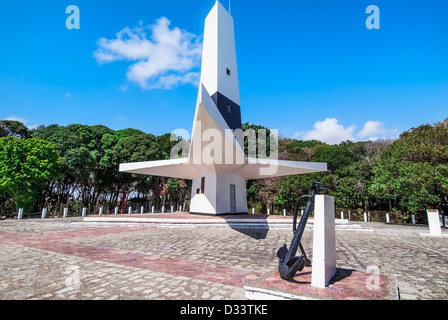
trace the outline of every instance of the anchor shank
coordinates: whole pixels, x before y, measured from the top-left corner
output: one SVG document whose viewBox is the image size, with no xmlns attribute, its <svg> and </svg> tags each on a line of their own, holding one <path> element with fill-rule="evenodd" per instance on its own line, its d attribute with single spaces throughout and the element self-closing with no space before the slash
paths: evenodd
<svg viewBox="0 0 448 320">
<path fill-rule="evenodd" d="M 288 261 L 295 256 L 299 247 L 307 222 L 309 216 L 312 209 L 314 205 L 314 192 L 313 190 L 313 194 L 308 201 L 306 207 L 302 216 L 300 220 L 299 225 L 297 229 L 294 234 L 294 236 L 287 254 L 284 260 L 286 262 Z"/>
</svg>

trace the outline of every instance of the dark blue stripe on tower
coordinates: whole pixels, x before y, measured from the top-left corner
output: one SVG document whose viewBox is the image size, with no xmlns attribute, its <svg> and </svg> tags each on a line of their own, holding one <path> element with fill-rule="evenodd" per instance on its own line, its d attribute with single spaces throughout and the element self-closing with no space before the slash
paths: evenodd
<svg viewBox="0 0 448 320">
<path fill-rule="evenodd" d="M 219 92 L 217 92 L 211 97 L 223 117 L 231 130 L 242 129 L 241 111 L 240 106 Z"/>
</svg>

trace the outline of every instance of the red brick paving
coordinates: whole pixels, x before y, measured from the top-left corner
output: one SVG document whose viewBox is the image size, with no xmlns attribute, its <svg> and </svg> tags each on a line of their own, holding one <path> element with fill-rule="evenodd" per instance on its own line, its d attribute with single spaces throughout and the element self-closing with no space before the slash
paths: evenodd
<svg viewBox="0 0 448 320">
<path fill-rule="evenodd" d="M 292 285 L 271 274 L 277 263 L 275 253 L 280 245 L 289 242 L 291 238 L 290 230 L 272 229 L 265 233 L 255 230 L 230 230 L 219 228 L 161 228 L 114 225 L 99 228 L 88 223 L 82 226 L 79 219 L 48 219 L 44 221 L 3 221 L 0 226 L 0 262 L 4 271 L 0 280 L 0 297 L 7 299 L 26 299 L 30 298 L 47 299 L 110 299 L 178 299 L 241 299 L 244 295 L 243 284 L 251 285 L 269 280 L 279 287 Z M 425 299 L 446 300 L 447 267 L 444 262 L 448 256 L 446 239 L 423 239 L 418 235 L 423 227 L 371 223 L 362 225 L 374 228 L 374 232 L 337 232 L 338 266 L 351 269 L 366 270 L 372 266 L 378 266 L 387 285 L 397 284 L 401 298 L 412 300 Z M 366 292 L 366 275 L 354 273 L 351 278 L 342 278 L 326 290 L 339 299 L 363 298 L 359 290 Z M 67 277 L 67 266 L 79 266 L 81 270 L 80 289 L 69 291 L 65 282 Z M 306 273 L 296 278 L 302 294 L 311 296 L 319 292 L 311 288 Z M 387 294 L 373 291 L 365 299 L 387 299 Z M 312 233 L 305 233 L 305 242 L 311 247 Z M 342 285 L 348 281 L 355 283 L 350 291 Z M 219 219 L 224 222 L 223 217 L 202 217 L 206 219 Z M 202 216 L 186 215 L 185 218 L 197 218 Z M 179 215 L 171 214 L 168 216 L 178 219 Z M 331 298 L 321 294 L 321 299 Z M 266 218 L 255 214 L 255 218 Z M 247 219 L 253 215 L 243 215 Z M 133 265 L 137 268 L 125 268 Z"/>
<path fill-rule="evenodd" d="M 0 232 L 0 246 L 17 245 L 88 259 L 148 270 L 207 281 L 231 286 L 242 287 L 249 283 L 266 289 L 289 293 L 298 296 L 304 296 L 325 299 L 363 299 L 367 300 L 386 299 L 391 298 L 388 284 L 390 281 L 386 275 L 380 275 L 380 290 L 367 290 L 365 283 L 369 275 L 354 271 L 347 277 L 340 279 L 327 289 L 322 289 L 311 287 L 311 269 L 307 268 L 295 277 L 295 282 L 289 282 L 282 280 L 276 270 L 261 279 L 259 273 L 229 267 L 186 260 L 166 258 L 155 255 L 128 252 L 120 250 L 79 244 L 66 241 L 71 239 L 96 237 L 113 234 L 136 232 L 148 229 L 141 227 L 124 227 L 116 226 L 112 227 L 92 228 L 79 230 L 55 232 L 48 232 L 29 235 Z M 180 215 L 175 215 L 177 219 Z"/>
<path fill-rule="evenodd" d="M 147 228 L 113 227 L 96 228 L 74 231 L 51 232 L 35 235 L 22 235 L 4 232 L 0 232 L 0 246 L 5 245 L 21 245 L 37 249 L 84 258 L 138 268 L 180 276 L 204 280 L 221 284 L 242 287 L 247 283 L 258 278 L 259 274 L 254 272 L 249 272 L 244 270 L 222 266 L 186 260 L 181 260 L 137 253 L 132 253 L 120 250 L 115 250 L 99 247 L 89 246 L 68 242 L 67 240 L 78 238 L 94 237 L 116 233 L 133 232 L 147 230 Z"/>
<path fill-rule="evenodd" d="M 368 289 L 366 283 L 370 281 L 372 274 L 368 274 L 361 272 L 343 269 L 338 269 L 337 275 L 331 285 L 325 289 L 312 287 L 311 282 L 312 273 L 310 268 L 305 268 L 302 272 L 297 274 L 293 282 L 289 282 L 282 280 L 277 270 L 273 271 L 266 276 L 252 283 L 250 287 L 261 288 L 280 293 L 286 293 L 297 296 L 316 299 L 355 300 L 383 300 L 396 299 L 395 289 L 393 281 L 386 275 L 378 275 L 378 289 Z"/>
</svg>

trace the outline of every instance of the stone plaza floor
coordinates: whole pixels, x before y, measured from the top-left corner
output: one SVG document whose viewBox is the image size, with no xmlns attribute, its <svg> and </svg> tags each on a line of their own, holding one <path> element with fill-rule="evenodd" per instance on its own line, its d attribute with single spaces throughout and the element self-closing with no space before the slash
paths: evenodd
<svg viewBox="0 0 448 320">
<path fill-rule="evenodd" d="M 81 218 L 30 220 L 12 220 L 0 221 L 0 300 L 7 300 L 98 300 L 245 300 L 244 286 L 277 267 L 276 250 L 286 243 L 288 247 L 292 237 L 291 228 L 236 228 L 208 225 L 187 226 L 172 224 L 166 226 L 147 224 L 104 223 L 86 222 Z M 427 226 L 392 225 L 356 222 L 362 229 L 336 230 L 337 267 L 365 271 L 371 269 L 395 278 L 401 300 L 448 300 L 448 238 L 423 237 L 418 234 L 428 232 Z M 311 257 L 313 233 L 308 228 L 304 234 L 303 245 Z"/>
</svg>

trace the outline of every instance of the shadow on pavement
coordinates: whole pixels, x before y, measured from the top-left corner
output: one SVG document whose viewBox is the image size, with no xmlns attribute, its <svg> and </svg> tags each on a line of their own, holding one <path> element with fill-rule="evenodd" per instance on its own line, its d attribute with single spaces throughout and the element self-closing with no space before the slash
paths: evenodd
<svg viewBox="0 0 448 320">
<path fill-rule="evenodd" d="M 230 228 L 256 240 L 261 240 L 266 238 L 269 231 L 269 225 L 266 217 L 262 216 L 244 215 L 240 215 L 238 216 L 224 216 L 222 217 L 226 222 Z"/>
</svg>

